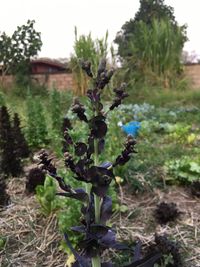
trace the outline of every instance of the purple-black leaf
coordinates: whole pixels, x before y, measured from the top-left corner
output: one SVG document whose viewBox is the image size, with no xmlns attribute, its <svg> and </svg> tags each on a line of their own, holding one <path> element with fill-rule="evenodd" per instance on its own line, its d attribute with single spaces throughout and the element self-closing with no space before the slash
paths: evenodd
<svg viewBox="0 0 200 267">
<path fill-rule="evenodd" d="M 162 256 L 162 254 L 160 253 L 156 253 L 156 254 L 148 256 L 143 259 L 136 261 L 132 262 L 132 263 L 122 267 L 154 267 L 154 265 Z"/>
<path fill-rule="evenodd" d="M 88 90 L 87 93 L 88 98 L 90 99 L 92 103 L 98 103 L 100 100 L 100 94 L 99 90 L 95 89 L 93 90 Z"/>
<path fill-rule="evenodd" d="M 101 264 L 101 267 L 113 267 L 113 264 L 110 262 L 105 262 Z"/>
<path fill-rule="evenodd" d="M 110 162 L 106 162 L 102 163 L 99 167 L 106 168 L 106 169 L 110 169 L 112 167 L 112 163 Z"/>
<path fill-rule="evenodd" d="M 137 261 L 141 259 L 141 245 L 142 245 L 140 240 L 139 240 L 136 245 L 134 249 L 134 261 Z"/>
<path fill-rule="evenodd" d="M 100 154 L 104 149 L 105 144 L 105 140 L 104 139 L 100 139 L 98 142 L 98 154 Z"/>
<path fill-rule="evenodd" d="M 70 197 L 78 200 L 85 201 L 88 199 L 88 194 L 82 189 L 81 189 L 72 190 L 75 192 L 73 193 L 74 192 L 64 193 L 61 192 L 55 194 L 57 195 L 66 197 Z"/>
<path fill-rule="evenodd" d="M 109 220 L 112 214 L 112 199 L 110 197 L 106 196 L 103 199 L 103 201 L 101 207 L 100 219 L 101 223 L 105 223 L 108 219 Z"/>
<path fill-rule="evenodd" d="M 91 267 L 91 261 L 87 258 L 79 255 L 73 247 L 69 239 L 67 234 L 65 232 L 64 234 L 65 240 L 67 245 L 73 254 L 76 260 L 76 262 L 71 266 L 76 267 Z"/>
</svg>

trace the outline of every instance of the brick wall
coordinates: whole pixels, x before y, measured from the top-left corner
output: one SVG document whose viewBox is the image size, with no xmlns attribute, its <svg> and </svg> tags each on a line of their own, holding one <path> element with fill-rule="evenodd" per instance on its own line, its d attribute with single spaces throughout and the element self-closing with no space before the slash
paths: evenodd
<svg viewBox="0 0 200 267">
<path fill-rule="evenodd" d="M 73 83 L 72 74 L 70 73 L 59 73 L 55 74 L 36 74 L 32 75 L 33 80 L 38 82 L 42 85 L 45 85 L 50 89 L 54 87 L 57 89 L 62 91 L 65 90 L 73 89 Z"/>
<path fill-rule="evenodd" d="M 39 82 L 42 85 L 46 85 L 50 90 L 53 86 L 54 87 L 59 90 L 67 90 L 72 89 L 74 88 L 72 74 L 70 73 L 58 73 L 52 74 L 54 73 L 50 74 L 36 74 L 32 75 L 33 81 Z M 189 65 L 185 65 L 184 68 L 185 77 L 189 80 L 191 84 L 191 88 L 197 89 L 199 88 L 200 90 L 200 64 L 191 64 Z M 14 80 L 13 76 L 9 75 L 7 75 L 4 81 L 4 85 L 9 88 L 13 85 L 14 81 Z M 0 76 L 0 82 L 2 85 L 2 76 Z"/>
<path fill-rule="evenodd" d="M 185 65 L 184 68 L 185 77 L 188 79 L 190 83 L 192 88 L 195 89 L 200 89 L 200 64 L 187 64 L 189 65 Z"/>
<path fill-rule="evenodd" d="M 70 73 L 57 73 L 53 74 L 35 74 L 31 76 L 34 82 L 38 82 L 41 85 L 43 85 L 47 86 L 48 89 L 50 89 L 54 87 L 57 89 L 62 91 L 65 90 L 73 89 L 73 83 L 72 74 Z M 9 88 L 10 86 L 11 88 L 14 83 L 14 78 L 12 75 L 8 75 L 4 77 L 4 86 Z M 2 76 L 0 76 L 0 82 L 2 85 Z"/>
</svg>

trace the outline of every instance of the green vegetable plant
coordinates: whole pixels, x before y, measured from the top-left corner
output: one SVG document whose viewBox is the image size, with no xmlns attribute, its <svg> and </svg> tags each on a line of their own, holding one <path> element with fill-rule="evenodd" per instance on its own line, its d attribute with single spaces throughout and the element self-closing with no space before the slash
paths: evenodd
<svg viewBox="0 0 200 267">
<path fill-rule="evenodd" d="M 37 97 L 33 98 L 33 97 L 30 93 L 27 97 L 26 107 L 27 111 L 27 116 L 26 135 L 27 139 L 30 146 L 34 148 L 35 147 L 41 147 L 45 145 L 47 143 L 48 139 L 48 134 L 46 121 L 44 113 L 44 108 Z"/>
<path fill-rule="evenodd" d="M 165 168 L 168 174 L 168 176 L 166 179 L 167 182 L 171 184 L 189 184 L 195 181 L 199 180 L 200 174 L 200 162 L 193 159 L 185 156 L 180 159 L 171 160 L 166 162 L 165 164 Z"/>
</svg>

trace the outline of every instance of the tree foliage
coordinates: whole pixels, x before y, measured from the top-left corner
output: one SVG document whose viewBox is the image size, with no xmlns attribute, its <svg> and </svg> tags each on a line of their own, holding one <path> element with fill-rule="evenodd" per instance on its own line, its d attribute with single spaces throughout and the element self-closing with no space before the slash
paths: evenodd
<svg viewBox="0 0 200 267">
<path fill-rule="evenodd" d="M 18 27 L 10 37 L 4 31 L 0 35 L 0 62 L 2 65 L 2 75 L 10 74 L 19 75 L 21 72 L 21 76 L 29 74 L 30 62 L 31 58 L 37 55 L 37 54 L 41 49 L 42 43 L 41 38 L 41 34 L 34 29 L 34 25 L 35 21 L 33 20 L 28 20 L 26 24 Z"/>
<path fill-rule="evenodd" d="M 122 72 L 126 77 L 126 81 L 130 82 L 130 84 L 140 81 L 153 85 L 157 85 L 167 87 L 171 87 L 177 79 L 182 70 L 181 65 L 181 55 L 184 44 L 187 39 L 186 34 L 186 25 L 178 26 L 178 24 L 173 13 L 174 12 L 173 8 L 164 4 L 164 0 L 140 0 L 140 7 L 134 18 L 127 22 L 123 25 L 115 40 L 118 45 L 118 53 L 122 60 Z"/>
<path fill-rule="evenodd" d="M 156 19 L 152 21 L 151 29 L 145 23 L 141 21 L 137 23 L 137 28 L 135 36 L 129 41 L 130 56 L 126 58 L 124 65 L 124 69 L 126 70 L 126 75 L 129 79 L 134 71 L 134 79 L 130 80 L 135 82 L 135 81 L 139 80 L 152 85 L 157 84 L 162 85 L 165 87 L 169 87 L 173 85 L 173 81 L 175 81 L 177 76 L 181 73 L 182 69 L 180 59 L 181 59 L 182 45 L 182 33 L 180 28 L 173 29 L 171 22 L 168 20 L 160 20 L 160 22 Z"/>
<path fill-rule="evenodd" d="M 128 21 L 122 26 L 121 30 L 117 35 L 115 39 L 115 43 L 119 46 L 118 50 L 118 54 L 123 58 L 132 54 L 130 50 L 130 45 L 129 47 L 130 40 L 134 38 L 135 35 L 137 35 L 137 28 L 138 22 L 142 21 L 146 24 L 148 28 L 152 28 L 152 24 L 155 19 L 159 21 L 162 19 L 163 20 L 169 20 L 171 24 L 175 31 L 179 28 L 182 34 L 182 47 L 187 39 L 186 34 L 186 25 L 183 25 L 179 27 L 177 22 L 174 15 L 174 10 L 171 6 L 165 5 L 164 0 L 140 0 L 140 7 L 134 18 Z"/>
</svg>

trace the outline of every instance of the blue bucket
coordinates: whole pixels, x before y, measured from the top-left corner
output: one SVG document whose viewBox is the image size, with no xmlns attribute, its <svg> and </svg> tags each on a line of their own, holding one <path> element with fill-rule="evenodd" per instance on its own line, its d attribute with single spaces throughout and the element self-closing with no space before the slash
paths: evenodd
<svg viewBox="0 0 200 267">
<path fill-rule="evenodd" d="M 140 122 L 136 121 L 132 121 L 126 124 L 121 126 L 121 127 L 123 130 L 127 135 L 131 135 L 135 137 L 138 135 L 138 132 L 141 127 L 141 126 Z"/>
</svg>

